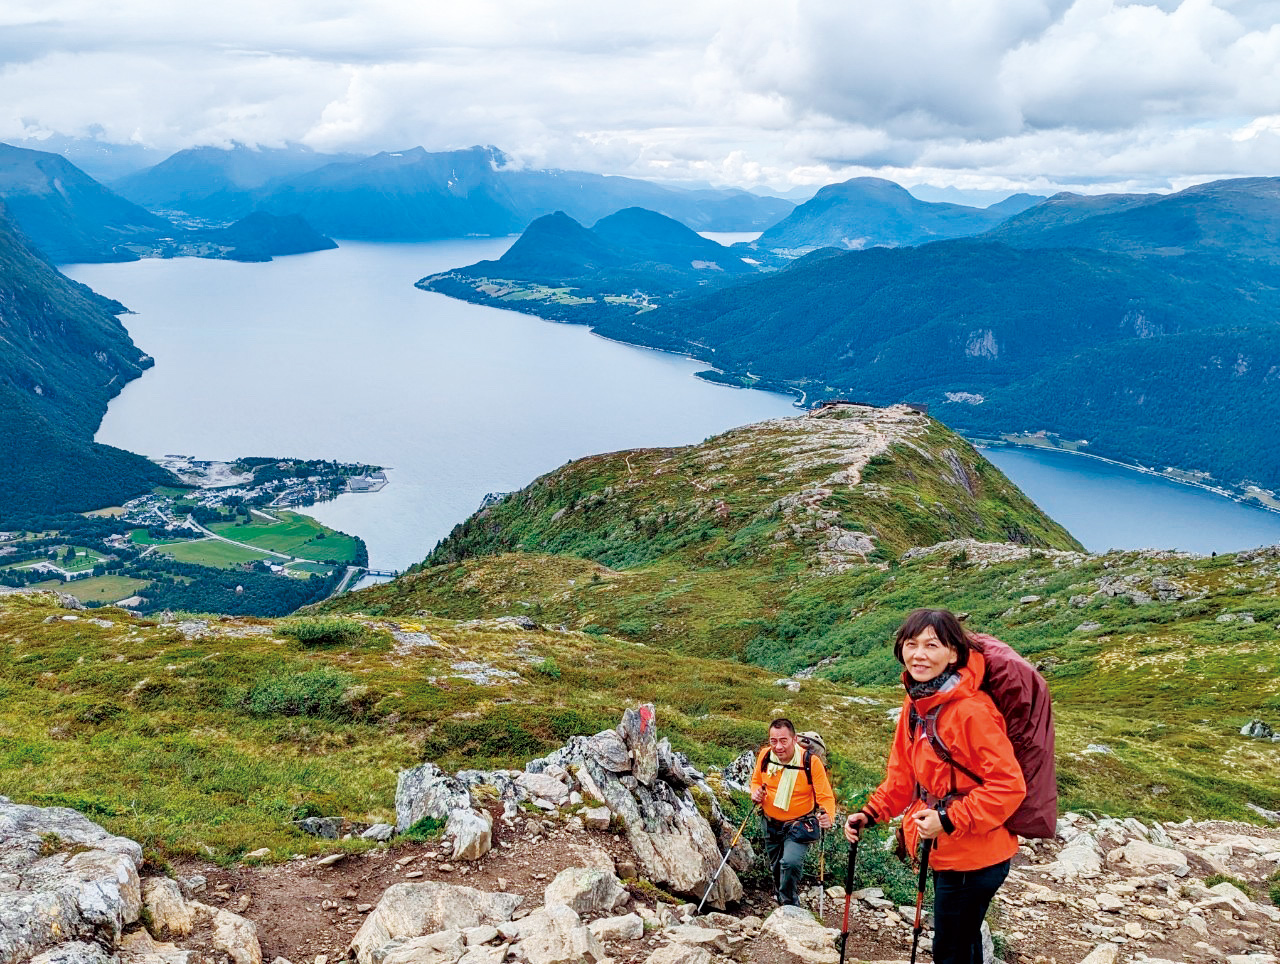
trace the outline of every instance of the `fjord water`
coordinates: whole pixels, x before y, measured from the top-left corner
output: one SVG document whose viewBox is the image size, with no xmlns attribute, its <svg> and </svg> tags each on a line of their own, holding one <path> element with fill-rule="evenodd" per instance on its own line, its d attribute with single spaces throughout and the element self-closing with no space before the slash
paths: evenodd
<svg viewBox="0 0 1280 964">
<path fill-rule="evenodd" d="M 584 328 L 543 322 L 532 316 L 459 302 L 411 286 L 423 275 L 501 255 L 512 239 L 473 239 L 419 244 L 343 243 L 340 249 L 256 264 L 187 259 L 67 267 L 67 274 L 133 309 L 123 320 L 138 347 L 154 356 L 157 364 L 113 400 L 96 439 L 151 456 L 178 453 L 219 460 L 252 455 L 332 459 L 388 465 L 391 485 L 378 494 L 347 495 L 307 510 L 326 523 L 366 539 L 373 568 L 401 569 L 422 559 L 440 537 L 476 509 L 485 493 L 513 490 L 572 458 L 624 448 L 696 442 L 725 428 L 797 412 L 785 396 L 718 387 L 691 377 L 702 363 L 605 341 Z M 1090 549 L 1158 547 L 1223 551 L 1280 541 L 1280 517 L 1185 486 L 1072 456 L 1004 449 L 986 455 Z"/>
<path fill-rule="evenodd" d="M 401 569 L 421 560 L 440 538 L 477 508 L 486 493 L 513 490 L 573 458 L 626 448 L 688 444 L 734 426 L 797 412 L 786 395 L 721 388 L 691 376 L 705 366 L 680 356 L 628 347 L 594 336 L 586 328 L 542 322 L 532 316 L 459 302 L 412 287 L 423 275 L 501 255 L 512 238 L 410 244 L 343 243 L 337 250 L 287 257 L 262 265 L 185 258 L 69 267 L 67 273 L 135 311 L 122 319 L 138 347 L 154 356 L 157 364 L 112 401 L 97 440 L 151 456 L 178 453 L 219 460 L 251 455 L 331 459 L 387 465 L 391 484 L 377 494 L 351 494 L 306 510 L 327 524 L 366 539 L 372 568 Z"/>
<path fill-rule="evenodd" d="M 1094 552 L 1115 548 L 1174 548 L 1197 553 L 1226 552 L 1280 543 L 1280 513 L 1239 503 L 1205 490 L 1096 459 L 1046 449 L 1024 448 L 982 448 L 982 453 L 1054 519 L 1060 522 L 1087 548 Z"/>
</svg>

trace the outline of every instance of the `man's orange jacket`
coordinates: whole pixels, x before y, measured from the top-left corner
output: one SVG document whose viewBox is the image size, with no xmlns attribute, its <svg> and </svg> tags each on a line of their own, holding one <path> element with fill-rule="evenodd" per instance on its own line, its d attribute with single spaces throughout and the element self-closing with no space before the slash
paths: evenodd
<svg viewBox="0 0 1280 964">
<path fill-rule="evenodd" d="M 786 821 L 805 816 L 815 809 L 815 801 L 834 822 L 836 814 L 836 802 L 825 767 L 820 759 L 815 754 L 810 760 L 813 782 L 811 787 L 803 769 L 798 771 L 794 789 L 792 793 L 789 808 L 784 810 L 774 806 L 772 801 L 785 770 L 780 769 L 771 775 L 764 772 L 767 768 L 765 764 L 770 750 L 766 747 L 757 758 L 750 786 L 751 793 L 761 786 L 765 786 L 766 792 L 762 807 L 765 815 L 775 820 Z"/>
</svg>

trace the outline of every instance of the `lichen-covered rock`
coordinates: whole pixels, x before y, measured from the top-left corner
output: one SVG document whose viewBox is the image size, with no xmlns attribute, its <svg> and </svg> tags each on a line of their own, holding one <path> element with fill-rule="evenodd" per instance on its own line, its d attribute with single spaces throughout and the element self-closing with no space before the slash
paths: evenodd
<svg viewBox="0 0 1280 964">
<path fill-rule="evenodd" d="M 467 887 L 436 882 L 394 884 L 387 889 L 378 904 L 365 920 L 349 946 L 360 964 L 375 964 L 373 953 L 393 939 L 418 937 L 446 930 L 461 930 L 486 924 L 496 925 L 508 921 L 523 898 L 519 895 L 481 891 Z"/>
<path fill-rule="evenodd" d="M 646 703 L 634 709 L 625 709 L 618 731 L 631 752 L 632 760 L 632 773 L 641 786 L 650 787 L 657 778 L 659 769 L 656 716 L 654 705 Z"/>
<path fill-rule="evenodd" d="M 460 809 L 451 811 L 445 831 L 445 838 L 453 842 L 452 857 L 457 860 L 475 861 L 487 854 L 492 847 L 492 819 L 487 813 L 479 814 L 473 811 Z"/>
<path fill-rule="evenodd" d="M 138 874 L 142 861 L 141 848 L 136 842 L 112 835 L 77 812 L 63 808 L 43 808 L 14 804 L 0 797 L 0 871 L 11 883 L 0 895 L 0 964 L 25 961 L 66 942 L 99 940 L 112 945 L 126 926 L 137 920 L 141 909 L 141 886 Z"/>
<path fill-rule="evenodd" d="M 102 947 L 96 943 L 75 941 L 59 945 L 32 958 L 27 964 L 108 964 L 113 960 Z"/>
<path fill-rule="evenodd" d="M 396 832 L 403 833 L 421 819 L 428 816 L 444 821 L 454 809 L 471 809 L 472 802 L 469 791 L 459 780 L 444 773 L 434 764 L 428 762 L 400 773 L 397 780 L 396 799 Z"/>
<path fill-rule="evenodd" d="M 194 925 L 196 914 L 188 905 L 176 881 L 169 878 L 146 878 L 143 882 L 143 901 L 149 917 L 149 929 L 156 938 L 173 937 L 184 937 L 190 933 Z"/>
<path fill-rule="evenodd" d="M 560 871 L 545 890 L 545 906 L 566 905 L 579 914 L 597 914 L 609 911 L 627 899 L 627 893 L 614 873 L 591 867 L 571 867 Z"/>
<path fill-rule="evenodd" d="M 797 964 L 837 964 L 839 957 L 835 944 L 836 931 L 825 927 L 808 911 L 797 906 L 783 906 L 776 909 L 764 923 L 757 940 L 771 943 L 780 951 L 783 960 Z"/>
<path fill-rule="evenodd" d="M 372 958 L 374 964 L 454 964 L 465 954 L 465 942 L 463 933 L 455 928 L 418 937 L 394 939 L 375 951 Z"/>
<path fill-rule="evenodd" d="M 598 964 L 606 959 L 606 952 L 597 938 L 570 907 L 563 905 L 553 905 L 538 909 L 515 924 L 518 943 L 512 948 L 515 955 L 523 958 L 531 964 Z"/>
</svg>

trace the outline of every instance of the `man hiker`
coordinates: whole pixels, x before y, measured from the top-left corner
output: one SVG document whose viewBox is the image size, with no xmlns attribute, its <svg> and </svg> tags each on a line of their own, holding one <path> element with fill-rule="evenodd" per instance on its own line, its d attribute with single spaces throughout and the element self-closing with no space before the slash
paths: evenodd
<svg viewBox="0 0 1280 964">
<path fill-rule="evenodd" d="M 836 811 L 835 799 L 822 758 L 804 746 L 797 737 L 795 727 L 789 719 L 779 718 L 771 722 L 768 733 L 768 747 L 761 751 L 751 781 L 751 799 L 764 810 L 766 829 L 766 852 L 773 874 L 777 898 L 780 904 L 798 905 L 798 890 L 805 855 L 809 846 L 820 838 L 820 831 L 833 827 Z"/>
</svg>

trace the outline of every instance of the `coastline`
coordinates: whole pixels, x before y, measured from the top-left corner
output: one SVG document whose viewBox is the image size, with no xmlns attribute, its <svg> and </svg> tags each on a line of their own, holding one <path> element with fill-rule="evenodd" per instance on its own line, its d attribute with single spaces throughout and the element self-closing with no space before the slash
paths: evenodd
<svg viewBox="0 0 1280 964">
<path fill-rule="evenodd" d="M 1128 470 L 1203 490 L 1237 503 L 1280 515 L 1280 508 L 1267 505 L 1256 498 L 1225 487 L 1201 482 L 1171 474 L 1167 471 L 1125 462 L 1091 453 L 1045 444 L 1015 441 L 1005 438 L 992 438 L 959 432 L 963 437 L 977 448 L 1012 448 L 1039 451 L 1047 451 L 1091 459 Z"/>
</svg>

